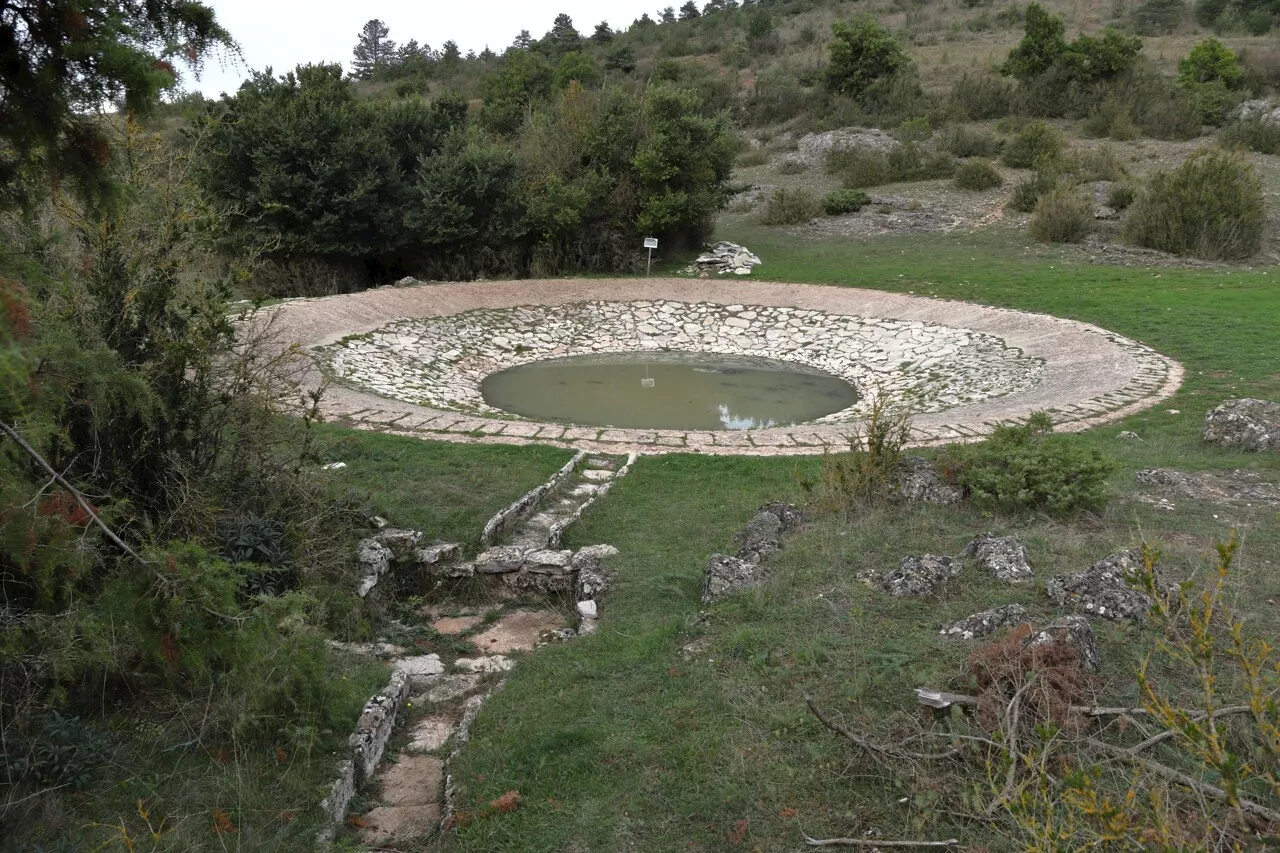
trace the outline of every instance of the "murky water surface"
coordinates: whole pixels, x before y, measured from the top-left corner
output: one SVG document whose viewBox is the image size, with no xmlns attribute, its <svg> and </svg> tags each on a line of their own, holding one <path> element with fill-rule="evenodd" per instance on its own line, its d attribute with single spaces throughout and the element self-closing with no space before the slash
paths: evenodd
<svg viewBox="0 0 1280 853">
<path fill-rule="evenodd" d="M 580 356 L 542 361 L 512 368 L 486 377 L 481 389 L 487 404 L 526 417 L 564 423 L 617 428 L 722 429 L 750 429 L 801 423 L 848 408 L 857 400 L 854 388 L 846 381 L 806 366 L 761 358 L 689 353 L 625 353 Z"/>
</svg>

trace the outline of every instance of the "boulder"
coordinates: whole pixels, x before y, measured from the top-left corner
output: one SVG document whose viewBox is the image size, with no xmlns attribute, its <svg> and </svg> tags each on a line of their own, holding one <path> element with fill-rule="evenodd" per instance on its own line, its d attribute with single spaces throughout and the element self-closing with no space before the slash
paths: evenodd
<svg viewBox="0 0 1280 853">
<path fill-rule="evenodd" d="M 803 513 L 793 505 L 777 502 L 764 505 L 744 528 L 735 537 L 739 547 L 738 557 L 745 560 L 759 560 L 782 548 L 782 535 L 800 525 L 803 519 Z"/>
<path fill-rule="evenodd" d="M 961 564 L 950 557 L 926 554 L 909 556 L 904 558 L 897 569 L 879 577 L 880 586 L 893 597 L 933 595 L 949 580 L 959 575 L 961 571 Z"/>
<path fill-rule="evenodd" d="M 1101 653 L 1091 626 L 1087 619 L 1078 615 L 1071 615 L 1050 623 L 1034 631 L 1027 639 L 1025 646 L 1042 646 L 1056 643 L 1065 645 L 1076 651 L 1086 672 L 1097 672 L 1101 666 Z"/>
<path fill-rule="evenodd" d="M 456 560 L 462 554 L 460 545 L 453 543 L 438 543 L 427 547 L 419 549 L 415 552 L 415 561 L 421 565 L 428 566 L 435 566 L 448 561 Z"/>
<path fill-rule="evenodd" d="M 1280 449 L 1280 404 L 1256 399 L 1245 398 L 1225 401 L 1207 414 L 1203 434 L 1204 441 L 1256 452 Z"/>
<path fill-rule="evenodd" d="M 1138 576 L 1144 565 L 1141 551 L 1132 549 L 1112 554 L 1096 563 L 1086 571 L 1053 577 L 1046 584 L 1046 591 L 1051 599 L 1059 605 L 1117 621 L 1144 622 L 1154 602 L 1145 592 L 1134 587 L 1132 583 Z M 1157 586 L 1163 585 L 1157 574 Z"/>
<path fill-rule="evenodd" d="M 797 150 L 783 158 L 783 163 L 793 163 L 809 168 L 822 168 L 831 153 L 855 150 L 885 154 L 899 146 L 898 140 L 885 131 L 877 129 L 846 128 L 818 133 L 808 133 L 797 142 Z"/>
<path fill-rule="evenodd" d="M 1255 120 L 1267 124 L 1275 124 L 1280 125 L 1280 105 L 1271 101 L 1262 99 L 1244 101 L 1233 113 L 1234 117 L 1243 120 Z"/>
<path fill-rule="evenodd" d="M 747 589 L 761 585 L 766 580 L 766 574 L 760 562 L 722 554 L 711 554 L 705 572 L 701 599 L 704 604 L 710 604 Z"/>
<path fill-rule="evenodd" d="M 902 459 L 893 475 L 889 495 L 891 500 L 902 502 L 924 502 L 948 505 L 959 503 L 963 497 L 963 491 L 960 487 L 946 482 L 931 461 L 922 457 L 909 456 Z"/>
<path fill-rule="evenodd" d="M 986 610 L 946 624 L 940 629 L 939 634 L 948 639 L 971 640 L 988 636 L 1002 629 L 1022 624 L 1028 621 L 1028 615 L 1025 608 L 1017 604 L 1009 604 Z"/>
<path fill-rule="evenodd" d="M 546 574 L 564 574 L 568 572 L 572 551 L 568 550 L 537 550 L 525 555 L 522 567 L 524 571 Z"/>
<path fill-rule="evenodd" d="M 1034 580 L 1034 573 L 1028 562 L 1025 546 L 1015 537 L 1002 537 L 988 533 L 978 535 L 966 545 L 962 555 L 971 558 L 980 566 L 992 574 L 996 579 L 1011 583 L 1019 583 Z"/>
<path fill-rule="evenodd" d="M 366 597 L 389 570 L 393 554 L 391 550 L 384 545 L 373 539 L 362 539 L 357 545 L 357 560 L 361 576 L 357 589 L 357 593 L 361 598 Z"/>
<path fill-rule="evenodd" d="M 381 544 L 391 549 L 403 551 L 414 547 L 419 543 L 423 536 L 422 532 L 406 529 L 386 527 L 379 530 L 372 538 Z"/>
</svg>

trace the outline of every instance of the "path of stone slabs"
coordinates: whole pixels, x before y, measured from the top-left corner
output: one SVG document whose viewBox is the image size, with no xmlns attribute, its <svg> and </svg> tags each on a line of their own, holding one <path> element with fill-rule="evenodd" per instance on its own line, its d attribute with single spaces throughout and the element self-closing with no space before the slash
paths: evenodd
<svg viewBox="0 0 1280 853">
<path fill-rule="evenodd" d="M 538 607 L 508 609 L 501 603 L 478 606 L 435 604 L 423 607 L 418 613 L 439 634 L 476 650 L 447 667 L 434 655 L 412 660 L 428 660 L 430 672 L 422 671 L 421 687 L 408 699 L 397 739 L 398 753 L 384 761 L 376 777 L 372 809 L 353 819 L 363 843 L 379 849 L 403 849 L 435 832 L 451 806 L 447 762 L 465 746 L 471 722 L 487 696 L 502 686 L 502 676 L 517 663 L 512 653 L 529 652 L 545 642 L 567 639 L 595 628 L 594 599 L 577 606 L 583 620 L 575 633 L 562 612 Z M 548 502 L 510 533 L 508 543 L 485 554 L 516 549 L 537 554 L 557 541 L 564 525 L 576 518 L 585 504 L 608 492 L 605 486 L 622 473 L 619 459 L 592 457 L 563 491 L 548 496 Z M 565 576 L 568 590 L 562 590 L 537 568 L 493 577 L 501 597 L 536 591 L 574 591 L 575 579 Z M 538 586 L 520 582 L 522 578 L 543 578 L 548 582 Z"/>
</svg>

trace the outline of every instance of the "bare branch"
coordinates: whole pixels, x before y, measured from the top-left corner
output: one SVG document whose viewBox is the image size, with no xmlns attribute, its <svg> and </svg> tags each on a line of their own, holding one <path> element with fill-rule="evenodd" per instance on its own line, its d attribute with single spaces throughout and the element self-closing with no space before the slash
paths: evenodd
<svg viewBox="0 0 1280 853">
<path fill-rule="evenodd" d="M 943 760 L 955 757 L 964 751 L 964 746 L 959 746 L 941 753 L 917 753 L 898 749 L 875 743 L 854 733 L 832 720 L 819 708 L 811 697 L 806 697 L 806 703 L 809 709 L 825 727 L 849 740 L 866 751 L 875 755 L 899 760 L 904 759 L 928 761 Z"/>
<path fill-rule="evenodd" d="M 899 848 L 936 847 L 954 847 L 960 844 L 959 839 L 952 839 L 937 841 L 891 840 L 843 838 L 817 839 L 810 837 L 807 834 L 803 836 L 808 847 L 844 846 Z"/>
</svg>

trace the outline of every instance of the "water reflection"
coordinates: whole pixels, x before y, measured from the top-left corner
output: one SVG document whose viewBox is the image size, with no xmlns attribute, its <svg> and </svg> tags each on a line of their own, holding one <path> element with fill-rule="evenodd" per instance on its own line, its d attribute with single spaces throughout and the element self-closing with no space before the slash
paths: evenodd
<svg viewBox="0 0 1280 853">
<path fill-rule="evenodd" d="M 688 353 L 626 353 L 584 356 L 543 361 L 517 367 L 486 377 L 481 387 L 484 398 L 492 406 L 536 419 L 606 427 L 696 429 L 751 429 L 805 422 L 848 407 L 857 400 L 853 387 L 841 379 L 800 365 L 751 357 Z"/>
</svg>

